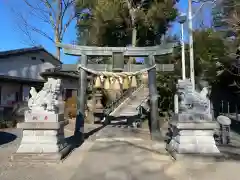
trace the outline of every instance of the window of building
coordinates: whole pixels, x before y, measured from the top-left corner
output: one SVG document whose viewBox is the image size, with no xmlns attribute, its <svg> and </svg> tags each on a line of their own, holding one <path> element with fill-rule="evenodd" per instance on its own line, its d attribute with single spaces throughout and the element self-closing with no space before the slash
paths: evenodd
<svg viewBox="0 0 240 180">
<path fill-rule="evenodd" d="M 72 91 L 73 93 L 72 89 L 66 89 L 65 92 L 65 98 L 63 99 L 67 100 L 67 99 L 72 97 Z"/>
<path fill-rule="evenodd" d="M 31 57 L 31 60 L 36 60 L 36 57 Z"/>
<path fill-rule="evenodd" d="M 44 64 L 45 60 L 43 59 L 40 59 Z"/>
</svg>

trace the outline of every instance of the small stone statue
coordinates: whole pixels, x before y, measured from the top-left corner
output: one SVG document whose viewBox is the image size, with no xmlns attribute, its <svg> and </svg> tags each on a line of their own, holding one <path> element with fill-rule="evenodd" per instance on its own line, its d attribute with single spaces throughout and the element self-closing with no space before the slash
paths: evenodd
<svg viewBox="0 0 240 180">
<path fill-rule="evenodd" d="M 29 99 L 28 104 L 30 111 L 35 112 L 55 112 L 55 114 L 58 110 L 58 106 L 59 102 L 58 100 L 59 96 L 61 93 L 61 81 L 60 79 L 48 78 L 47 82 L 45 83 L 42 89 L 42 90 L 37 93 L 36 89 L 33 87 L 31 87 L 30 93 L 32 97 Z"/>
</svg>

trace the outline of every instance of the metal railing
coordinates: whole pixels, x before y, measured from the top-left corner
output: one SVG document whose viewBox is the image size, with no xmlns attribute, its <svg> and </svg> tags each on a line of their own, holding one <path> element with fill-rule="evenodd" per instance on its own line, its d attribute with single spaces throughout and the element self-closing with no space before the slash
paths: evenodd
<svg viewBox="0 0 240 180">
<path fill-rule="evenodd" d="M 147 111 L 145 112 L 149 112 L 150 108 L 150 107 L 146 109 L 142 106 L 145 106 L 143 105 L 147 103 L 149 99 L 149 95 L 145 97 L 146 98 L 142 100 L 139 106 L 137 106 L 136 111 L 137 109 L 140 115 L 141 115 L 145 114 L 143 112 L 143 108 Z"/>
<path fill-rule="evenodd" d="M 238 113 L 240 112 L 238 112 L 238 108 L 239 106 L 235 103 L 231 103 L 228 101 L 221 101 L 221 103 L 218 111 L 220 116 L 221 115 L 222 115 L 226 116 L 235 121 L 240 121 Z"/>
</svg>

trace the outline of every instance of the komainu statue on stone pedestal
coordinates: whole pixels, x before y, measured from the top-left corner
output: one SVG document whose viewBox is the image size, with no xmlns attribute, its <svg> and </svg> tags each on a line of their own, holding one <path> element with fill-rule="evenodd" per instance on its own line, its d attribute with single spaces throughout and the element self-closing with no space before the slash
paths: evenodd
<svg viewBox="0 0 240 180">
<path fill-rule="evenodd" d="M 220 155 L 219 151 L 215 143 L 213 136 L 214 131 L 217 126 L 216 122 L 212 120 L 211 110 L 210 106 L 212 106 L 208 97 L 208 92 L 207 88 L 203 88 L 201 92 L 198 92 L 194 90 L 190 81 L 191 80 L 179 80 L 177 87 L 177 94 L 178 98 L 175 98 L 175 113 L 170 122 L 170 133 L 169 131 L 170 138 L 167 144 L 167 149 L 176 159 L 179 154 L 198 154 L 204 155 L 208 154 L 215 155 Z"/>
<path fill-rule="evenodd" d="M 19 147 L 16 153 L 11 158 L 18 160 L 31 160 L 36 161 L 40 160 L 53 161 L 58 161 L 62 159 L 69 151 L 70 147 L 65 140 L 64 131 L 65 120 L 64 117 L 64 104 L 60 97 L 61 97 L 62 88 L 60 79 L 48 78 L 48 81 L 44 85 L 41 91 L 37 92 L 35 88 L 31 88 L 30 93 L 32 97 L 28 101 L 29 110 L 25 111 L 25 117 L 24 122 L 18 124 L 17 127 L 23 129 L 23 134 L 21 142 Z"/>
</svg>

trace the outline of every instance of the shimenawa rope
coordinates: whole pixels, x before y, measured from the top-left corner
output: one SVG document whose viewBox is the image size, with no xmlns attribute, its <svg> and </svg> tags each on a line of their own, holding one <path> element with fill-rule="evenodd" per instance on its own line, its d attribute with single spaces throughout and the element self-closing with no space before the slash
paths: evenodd
<svg viewBox="0 0 240 180">
<path fill-rule="evenodd" d="M 134 76 L 140 74 L 141 74 L 150 70 L 156 67 L 156 64 L 152 66 L 151 67 L 142 69 L 138 71 L 132 72 L 112 72 L 100 71 L 96 71 L 85 67 L 81 65 L 78 65 L 78 70 L 83 69 L 83 70 L 96 75 L 108 77 L 110 76 L 112 77 L 127 76 Z"/>
</svg>

